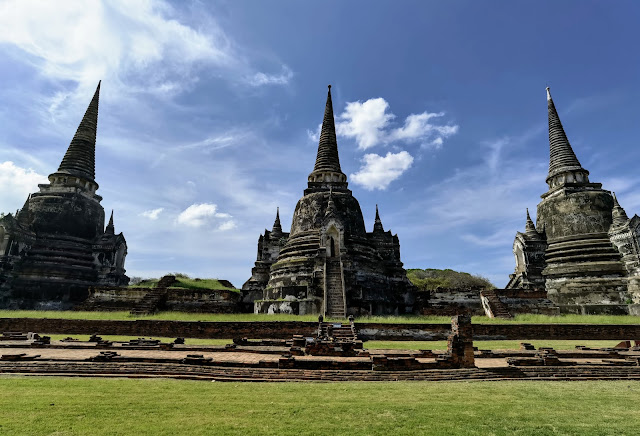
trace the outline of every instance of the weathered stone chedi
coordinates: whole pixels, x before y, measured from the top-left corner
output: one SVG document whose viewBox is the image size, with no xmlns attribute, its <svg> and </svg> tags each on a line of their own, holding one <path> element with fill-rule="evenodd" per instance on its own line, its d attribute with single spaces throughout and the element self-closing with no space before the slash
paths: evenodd
<svg viewBox="0 0 640 436">
<path fill-rule="evenodd" d="M 628 303 L 640 303 L 640 219 L 637 215 L 629 219 L 612 192 L 602 189 L 602 184 L 589 182 L 589 173 L 579 162 L 568 140 L 548 88 L 547 89 L 550 153 L 549 173 L 546 181 L 550 189 L 541 196 L 542 200 L 537 207 L 537 222 L 535 226 L 527 213 L 526 232 L 516 234 L 513 250 L 516 260 L 516 268 L 509 281 L 507 288 L 546 289 L 548 297 L 564 312 L 587 313 L 633 313 L 636 308 Z"/>
<path fill-rule="evenodd" d="M 89 286 L 100 285 L 117 286 L 126 285 L 129 280 L 125 274 L 124 263 L 127 250 L 127 245 L 122 233 L 116 235 L 113 220 L 113 212 L 106 228 L 104 208 L 99 204 L 103 197 L 96 194 L 98 187 L 95 177 L 95 151 L 100 83 L 57 171 L 48 176 L 50 184 L 39 184 L 39 191 L 30 195 L 22 208 L 15 215 L 9 214 L 0 218 L 0 306 L 7 308 L 66 309 L 87 298 Z"/>
<path fill-rule="evenodd" d="M 367 233 L 359 203 L 348 188 L 347 176 L 341 170 L 338 153 L 330 87 L 329 88 L 315 165 L 308 177 L 308 186 L 295 208 L 290 234 L 282 232 L 278 214 L 272 231 L 260 236 L 258 247 L 258 257 L 250 279 L 242 287 L 247 294 L 262 293 L 262 299 L 255 301 L 255 313 L 286 312 L 300 314 L 321 313 L 333 316 L 352 314 L 404 313 L 412 311 L 415 297 L 415 288 L 408 280 L 401 261 L 398 236 L 384 230 L 377 208 L 373 231 Z"/>
</svg>

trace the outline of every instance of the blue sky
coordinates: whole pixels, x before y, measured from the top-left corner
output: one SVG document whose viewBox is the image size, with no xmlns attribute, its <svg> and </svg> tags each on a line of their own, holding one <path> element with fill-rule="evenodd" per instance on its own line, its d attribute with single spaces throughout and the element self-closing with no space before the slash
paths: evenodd
<svg viewBox="0 0 640 436">
<path fill-rule="evenodd" d="M 317 130 L 322 119 L 327 85 L 331 83 L 341 162 L 371 230 L 377 202 L 384 226 L 398 234 L 406 268 L 452 268 L 486 276 L 502 287 L 515 267 L 511 250 L 515 232 L 524 229 L 526 207 L 533 212 L 546 188 L 548 151 L 545 86 L 549 86 L 575 153 L 594 181 L 615 192 L 630 216 L 640 210 L 639 140 L 640 86 L 640 6 L 636 2 L 382 1 L 239 1 L 203 2 L 89 1 L 43 2 L 0 0 L 0 211 L 12 212 L 56 170 L 98 82 L 102 80 L 97 148 L 96 177 L 106 210 L 114 209 L 116 230 L 124 232 L 129 248 L 126 267 L 130 276 L 157 276 L 169 272 L 185 272 L 194 276 L 226 278 L 239 287 L 250 275 L 259 234 L 272 226 L 277 206 L 286 229 L 315 160 Z"/>
</svg>

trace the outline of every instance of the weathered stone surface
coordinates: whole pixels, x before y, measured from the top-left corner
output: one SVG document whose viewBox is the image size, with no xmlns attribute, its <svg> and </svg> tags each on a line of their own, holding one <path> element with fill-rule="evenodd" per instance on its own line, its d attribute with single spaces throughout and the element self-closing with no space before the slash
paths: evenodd
<svg viewBox="0 0 640 436">
<path fill-rule="evenodd" d="M 348 314 L 361 314 L 404 313 L 412 311 L 415 298 L 415 287 L 410 283 L 402 266 L 398 238 L 389 231 L 385 232 L 377 210 L 373 231 L 367 233 L 359 203 L 348 188 L 347 178 L 340 168 L 330 91 L 327 100 L 315 167 L 308 177 L 308 186 L 295 208 L 290 233 L 283 233 L 279 228 L 279 215 L 271 232 L 267 231 L 259 239 L 257 260 L 250 279 L 242 287 L 246 295 L 262 289 L 262 299 L 255 301 L 255 313 L 321 313 L 342 318 Z"/>
<path fill-rule="evenodd" d="M 95 285 L 121 286 L 127 284 L 129 279 L 125 274 L 124 263 L 127 251 L 126 242 L 122 234 L 115 234 L 112 214 L 106 229 L 104 208 L 99 204 L 102 199 L 96 192 L 98 185 L 95 181 L 95 144 L 98 110 L 99 86 L 57 171 L 49 176 L 49 184 L 39 184 L 39 191 L 30 195 L 22 208 L 14 216 L 9 214 L 0 218 L 0 307 L 31 309 L 67 309 L 87 298 L 89 287 Z"/>
<path fill-rule="evenodd" d="M 550 159 L 548 180 L 549 190 L 544 194 L 537 208 L 537 223 L 535 227 L 527 220 L 527 232 L 517 234 L 513 249 L 516 260 L 516 268 L 506 288 L 546 289 L 549 299 L 559 307 L 561 312 L 582 313 L 629 313 L 628 303 L 640 302 L 639 288 L 640 267 L 640 218 L 636 216 L 630 220 L 611 192 L 604 190 L 601 184 L 589 182 L 589 172 L 581 166 L 567 138 L 547 88 L 549 123 Z"/>
</svg>

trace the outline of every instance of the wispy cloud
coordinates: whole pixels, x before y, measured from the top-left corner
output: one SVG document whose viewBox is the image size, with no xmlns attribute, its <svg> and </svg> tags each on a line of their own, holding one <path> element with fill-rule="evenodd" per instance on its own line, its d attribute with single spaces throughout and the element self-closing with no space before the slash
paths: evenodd
<svg viewBox="0 0 640 436">
<path fill-rule="evenodd" d="M 255 87 L 267 85 L 286 85 L 290 82 L 294 75 L 290 68 L 284 65 L 281 73 L 277 74 L 269 74 L 262 72 L 258 72 L 248 78 L 247 81 L 250 85 Z"/>
<path fill-rule="evenodd" d="M 524 211 L 526 207 L 533 208 L 544 184 L 547 168 L 546 163 L 520 158 L 512 158 L 504 155 L 503 150 L 513 146 L 519 139 L 506 137 L 491 141 L 486 141 L 479 144 L 486 150 L 481 163 L 459 170 L 456 174 L 429 188 L 426 203 L 432 219 L 439 223 L 438 229 L 461 227 L 467 230 L 480 223 L 501 226 L 507 221 L 524 223 Z M 467 241 L 476 242 L 481 240 L 467 237 Z M 521 227 L 515 227 L 511 230 L 514 234 Z"/>
<path fill-rule="evenodd" d="M 200 141 L 195 142 L 178 146 L 178 150 L 186 150 L 197 149 L 202 151 L 205 153 L 210 153 L 217 150 L 239 144 L 239 143 L 246 142 L 253 134 L 245 128 L 244 130 L 235 129 L 221 133 L 214 134 Z"/>
<path fill-rule="evenodd" d="M 72 0 L 61 2 L 10 0 L 0 4 L 0 41 L 14 45 L 28 54 L 26 61 L 32 63 L 48 78 L 75 82 L 82 88 L 93 88 L 99 79 L 108 80 L 113 88 L 126 89 L 128 93 L 146 92 L 163 95 L 179 92 L 197 79 L 193 73 L 194 69 L 207 65 L 230 67 L 238 62 L 230 42 L 222 30 L 213 23 L 204 31 L 190 27 L 176 19 L 176 13 L 168 3 L 144 1 L 88 1 Z M 68 97 L 68 93 L 60 92 L 51 99 L 51 109 L 55 110 Z M 84 37 L 70 37 L 70 35 L 84 35 Z"/>
<path fill-rule="evenodd" d="M 139 214 L 142 216 L 154 221 L 157 220 L 160 214 L 164 209 L 165 208 L 155 208 L 157 209 L 148 210 L 141 213 Z"/>
<path fill-rule="evenodd" d="M 307 135 L 309 139 L 313 142 L 317 143 L 319 140 L 320 135 L 322 126 L 321 122 L 315 131 L 310 131 L 312 130 L 307 129 Z"/>
<path fill-rule="evenodd" d="M 412 114 L 407 117 L 403 126 L 392 130 L 389 134 L 388 141 L 404 141 L 410 143 L 420 142 L 425 146 L 433 146 L 437 148 L 441 147 L 445 139 L 453 135 L 458 132 L 459 125 L 436 125 L 428 121 L 432 119 L 444 116 L 444 112 L 434 113 L 423 112 L 419 114 Z"/>
</svg>

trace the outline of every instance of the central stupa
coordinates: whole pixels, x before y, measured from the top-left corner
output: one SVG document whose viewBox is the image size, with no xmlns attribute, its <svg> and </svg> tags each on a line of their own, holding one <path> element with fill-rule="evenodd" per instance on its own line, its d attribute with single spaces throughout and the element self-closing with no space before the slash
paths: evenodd
<svg viewBox="0 0 640 436">
<path fill-rule="evenodd" d="M 383 314 L 412 312 L 416 289 L 407 278 L 401 261 L 398 236 L 384 230 L 377 208 L 372 232 L 367 232 L 359 203 L 348 188 L 347 177 L 341 170 L 339 159 L 330 87 L 327 99 L 314 169 L 308 176 L 308 186 L 295 208 L 290 233 L 282 233 L 278 214 L 273 229 L 260 236 L 258 247 L 258 258 L 251 277 L 242 288 L 247 292 L 262 292 L 262 300 L 255 300 L 255 313 L 323 314 L 342 318 L 349 314 Z"/>
</svg>

